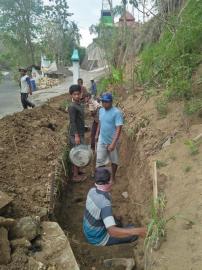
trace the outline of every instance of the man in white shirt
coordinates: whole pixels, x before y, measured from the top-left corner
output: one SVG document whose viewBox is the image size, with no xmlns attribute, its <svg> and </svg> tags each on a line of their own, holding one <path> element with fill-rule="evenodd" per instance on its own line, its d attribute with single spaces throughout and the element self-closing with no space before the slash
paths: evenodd
<svg viewBox="0 0 202 270">
<path fill-rule="evenodd" d="M 33 108 L 36 106 L 28 100 L 28 96 L 29 94 L 32 95 L 31 81 L 30 80 L 29 76 L 27 74 L 27 70 L 24 68 L 20 68 L 19 71 L 21 75 L 20 81 L 20 85 L 21 101 L 22 105 L 24 109 L 27 109 L 29 107 Z"/>
</svg>

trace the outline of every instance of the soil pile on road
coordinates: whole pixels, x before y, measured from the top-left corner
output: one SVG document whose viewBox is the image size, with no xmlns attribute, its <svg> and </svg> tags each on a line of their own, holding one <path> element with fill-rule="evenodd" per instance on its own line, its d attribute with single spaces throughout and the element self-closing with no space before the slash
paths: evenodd
<svg viewBox="0 0 202 270">
<path fill-rule="evenodd" d="M 20 217 L 33 214 L 38 215 L 43 215 L 46 211 L 49 202 L 47 196 L 48 192 L 50 188 L 51 180 L 50 174 L 54 172 L 56 160 L 65 142 L 66 134 L 66 114 L 48 105 L 43 105 L 42 107 L 31 110 L 27 110 L 4 118 L 0 121 L 0 169 L 1 173 L 0 178 L 0 189 L 13 198 L 13 206 L 12 217 Z"/>
</svg>

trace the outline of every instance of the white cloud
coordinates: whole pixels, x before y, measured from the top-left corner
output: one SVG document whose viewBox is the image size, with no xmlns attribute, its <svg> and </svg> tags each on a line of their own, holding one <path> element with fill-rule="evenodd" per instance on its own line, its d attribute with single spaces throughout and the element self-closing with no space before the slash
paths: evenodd
<svg viewBox="0 0 202 270">
<path fill-rule="evenodd" d="M 102 1 L 103 0 L 67 0 L 69 7 L 69 11 L 75 14 L 71 17 L 71 20 L 74 20 L 77 24 L 80 30 L 82 37 L 81 41 L 81 45 L 86 47 L 87 46 L 92 42 L 93 36 L 90 35 L 89 31 L 89 27 L 93 24 L 97 24 L 99 21 L 101 13 Z M 136 21 L 141 20 L 142 20 L 142 14 L 138 14 L 136 9 L 135 14 Z M 113 0 L 113 6 L 121 4 L 121 0 Z M 131 6 L 129 6 L 129 11 L 132 11 Z M 49 1 L 47 0 L 43 0 L 47 3 Z"/>
<path fill-rule="evenodd" d="M 94 35 L 90 35 L 90 33 L 88 28 L 80 28 L 80 33 L 82 36 L 80 44 L 81 42 L 81 46 L 86 47 L 91 43 L 92 43 L 94 37 L 95 37 Z"/>
</svg>

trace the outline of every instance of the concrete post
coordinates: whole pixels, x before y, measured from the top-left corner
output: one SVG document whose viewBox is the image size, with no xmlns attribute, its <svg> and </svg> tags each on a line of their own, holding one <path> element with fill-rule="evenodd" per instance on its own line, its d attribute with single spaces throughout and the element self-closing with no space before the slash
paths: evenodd
<svg viewBox="0 0 202 270">
<path fill-rule="evenodd" d="M 73 66 L 73 83 L 76 84 L 77 84 L 77 81 L 80 76 L 80 69 L 79 58 L 79 54 L 77 49 L 74 49 L 73 54 L 71 58 Z"/>
</svg>

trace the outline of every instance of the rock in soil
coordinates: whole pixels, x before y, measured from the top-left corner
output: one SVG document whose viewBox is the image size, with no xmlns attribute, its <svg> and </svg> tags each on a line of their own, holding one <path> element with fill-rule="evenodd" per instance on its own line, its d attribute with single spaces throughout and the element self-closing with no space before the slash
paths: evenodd
<svg viewBox="0 0 202 270">
<path fill-rule="evenodd" d="M 26 239 L 30 241 L 34 239 L 39 235 L 40 235 L 40 222 L 36 219 L 38 218 L 28 217 L 30 216 L 19 219 L 14 227 L 12 227 L 10 231 L 10 235 L 11 239 L 25 238 Z"/>
<path fill-rule="evenodd" d="M 46 270 L 46 266 L 42 263 L 38 261 L 37 262 L 34 258 L 30 257 L 29 260 L 29 270 Z"/>
<path fill-rule="evenodd" d="M 10 252 L 10 247 L 8 239 L 8 233 L 7 229 L 6 229 L 2 227 L 0 229 L 0 265 L 2 264 L 6 264 L 10 263 L 11 259 Z"/>
<path fill-rule="evenodd" d="M 31 246 L 30 240 L 29 242 L 28 240 L 24 238 L 20 238 L 20 239 L 13 240 L 9 243 L 11 243 L 12 250 L 13 248 L 14 250 L 19 247 L 24 248 L 30 248 Z"/>
<path fill-rule="evenodd" d="M 12 270 L 27 270 L 28 268 L 28 257 L 26 253 L 27 253 L 24 248 L 18 247 L 12 254 L 12 260 L 10 265 L 9 263 L 9 268 L 7 269 Z"/>
<path fill-rule="evenodd" d="M 104 260 L 104 265 L 109 268 L 112 269 L 113 267 L 124 266 L 125 268 L 125 270 L 130 270 L 134 269 L 135 265 L 135 262 L 133 258 L 114 258 L 110 259 Z"/>
<path fill-rule="evenodd" d="M 9 218 L 5 218 L 0 216 L 0 227 L 4 227 L 9 228 L 15 225 L 16 223 L 17 222 L 13 219 Z"/>
<path fill-rule="evenodd" d="M 34 256 L 35 260 L 39 261 L 45 264 L 46 265 L 55 265 L 56 269 L 65 270 L 69 269 L 74 270 L 79 270 L 79 268 L 76 261 L 68 240 L 64 233 L 60 227 L 56 222 L 43 222 L 42 225 L 42 242 L 41 240 L 42 247 L 42 251 L 40 252 L 36 252 Z"/>
<path fill-rule="evenodd" d="M 122 195 L 125 199 L 127 199 L 129 195 L 128 196 L 128 192 L 123 192 Z"/>
<path fill-rule="evenodd" d="M 10 203 L 13 199 L 10 197 L 5 193 L 1 191 L 0 192 L 0 209 L 4 208 L 4 207 Z"/>
</svg>

